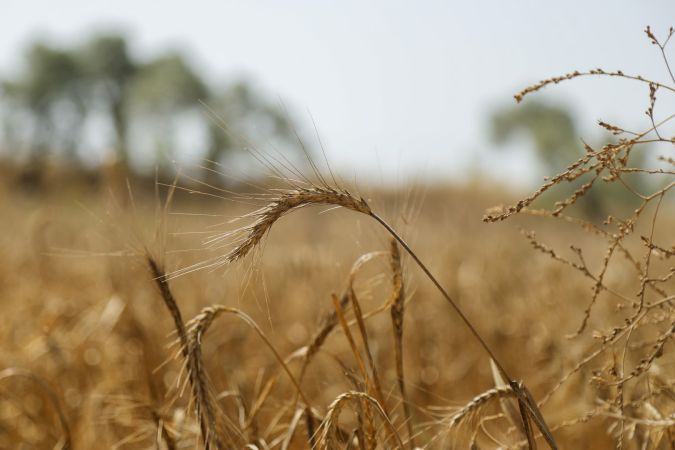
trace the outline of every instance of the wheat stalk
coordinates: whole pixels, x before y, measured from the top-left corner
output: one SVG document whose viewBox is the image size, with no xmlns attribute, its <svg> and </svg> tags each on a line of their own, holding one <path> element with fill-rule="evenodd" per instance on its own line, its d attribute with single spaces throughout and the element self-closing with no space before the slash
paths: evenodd
<svg viewBox="0 0 675 450">
<path fill-rule="evenodd" d="M 392 238 L 390 245 L 390 265 L 392 273 L 392 291 L 389 303 L 391 305 L 390 310 L 394 340 L 395 363 L 398 385 L 401 396 L 405 422 L 408 430 L 409 444 L 411 449 L 415 449 L 414 436 L 414 430 L 411 411 L 406 389 L 403 365 L 403 330 L 405 306 L 405 294 L 400 254 L 397 241 Z"/>
<path fill-rule="evenodd" d="M 460 409 L 450 418 L 449 423 L 450 427 L 456 426 L 471 413 L 481 408 L 492 399 L 498 398 L 511 397 L 516 395 L 512 388 L 509 386 L 502 386 L 490 389 L 476 396 Z"/>
<path fill-rule="evenodd" d="M 292 189 L 279 191 L 277 195 L 270 200 L 267 205 L 243 217 L 257 217 L 253 223 L 223 236 L 239 235 L 243 237 L 237 246 L 223 257 L 218 259 L 224 264 L 240 260 L 250 253 L 263 239 L 279 219 L 286 214 L 301 207 L 320 204 L 341 207 L 369 216 L 379 223 L 409 254 L 455 311 L 484 350 L 494 362 L 497 368 L 516 394 L 524 414 L 531 416 L 553 450 L 558 448 L 536 404 L 521 383 L 515 381 L 509 374 L 474 326 L 432 273 L 407 243 L 403 239 L 386 221 L 373 211 L 365 199 L 355 196 L 346 189 L 313 185 L 309 187 L 296 187 Z"/>
<path fill-rule="evenodd" d="M 367 402 L 378 414 L 381 417 L 390 433 L 394 437 L 398 449 L 403 449 L 404 445 L 392 423 L 377 400 L 366 393 L 354 391 L 349 391 L 338 396 L 331 404 L 328 408 L 328 411 L 322 425 L 322 431 L 318 442 L 319 448 L 328 449 L 332 449 L 337 448 L 337 441 L 335 433 L 335 429 L 338 423 L 339 417 L 346 403 L 353 400 L 358 400 Z"/>
<path fill-rule="evenodd" d="M 208 381 L 203 372 L 201 361 L 200 347 L 189 336 L 179 307 L 169 286 L 167 278 L 158 261 L 151 256 L 147 255 L 147 262 L 165 305 L 173 318 L 183 359 L 188 369 L 188 381 L 192 390 L 192 395 L 196 405 L 196 412 L 199 419 L 201 435 L 204 442 L 205 450 L 209 450 L 213 445 L 217 450 L 222 447 L 216 430 L 216 423 L 215 410 L 209 394 Z M 205 330 L 210 322 L 206 321 Z"/>
<path fill-rule="evenodd" d="M 287 191 L 283 191 L 267 205 L 243 217 L 257 217 L 256 221 L 250 225 L 238 231 L 246 235 L 241 243 L 225 256 L 225 261 L 234 262 L 246 256 L 252 249 L 258 245 L 277 220 L 292 210 L 308 205 L 315 205 L 322 204 L 338 206 L 368 215 L 373 213 L 364 198 L 358 198 L 345 190 L 327 187 L 311 186 L 313 187 L 302 187 Z"/>
</svg>

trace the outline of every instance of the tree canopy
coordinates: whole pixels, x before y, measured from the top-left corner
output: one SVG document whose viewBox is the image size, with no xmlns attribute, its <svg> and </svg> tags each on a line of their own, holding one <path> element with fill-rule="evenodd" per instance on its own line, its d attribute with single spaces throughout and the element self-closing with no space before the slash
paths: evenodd
<svg viewBox="0 0 675 450">
<path fill-rule="evenodd" d="M 500 108 L 494 111 L 490 118 L 490 131 L 493 142 L 502 145 L 520 136 L 531 140 L 535 154 L 545 167 L 545 174 L 560 173 L 570 164 L 579 159 L 583 155 L 584 146 L 577 130 L 572 112 L 562 105 L 535 101 L 529 101 L 518 105 Z M 584 213 L 590 217 L 601 218 L 606 215 L 607 202 L 616 202 L 630 207 L 634 198 L 616 182 L 608 184 L 601 184 L 586 194 L 580 203 Z M 646 180 L 638 174 L 628 174 L 627 177 L 638 186 Z M 567 186 L 568 194 L 576 190 L 585 179 L 580 179 Z M 599 149 L 613 139 L 605 137 L 604 141 L 600 139 L 593 144 Z M 634 159 L 644 157 L 644 153 L 632 155 Z M 545 202 L 549 196 L 543 196 Z"/>
<path fill-rule="evenodd" d="M 4 105 L 1 110 L 3 127 L 3 149 L 15 156 L 20 155 L 32 162 L 39 162 L 48 156 L 67 156 L 68 163 L 77 163 L 89 150 L 86 129 L 91 126 L 98 135 L 104 129 L 112 130 L 105 146 L 126 167 L 132 166 L 131 161 L 140 146 L 131 140 L 131 125 L 141 124 L 143 134 L 156 141 L 153 158 L 162 158 L 173 151 L 177 131 L 189 112 L 200 117 L 198 126 L 203 130 L 202 156 L 213 163 L 221 162 L 241 144 L 205 113 L 203 103 L 228 126 L 233 134 L 246 137 L 249 142 L 273 137 L 291 142 L 293 126 L 287 115 L 268 101 L 245 80 L 227 84 L 210 84 L 183 53 L 172 50 L 148 59 L 135 58 L 124 35 L 108 34 L 93 36 L 80 44 L 67 47 L 58 47 L 38 41 L 26 50 L 22 71 L 16 76 L 0 80 L 0 92 Z"/>
<path fill-rule="evenodd" d="M 518 133 L 522 133 L 532 139 L 537 156 L 545 163 L 549 171 L 558 172 L 572 161 L 580 156 L 582 148 L 572 115 L 568 109 L 558 105 L 532 101 L 517 106 L 497 110 L 491 117 L 491 128 L 492 140 L 498 144 L 503 144 L 515 137 Z"/>
</svg>

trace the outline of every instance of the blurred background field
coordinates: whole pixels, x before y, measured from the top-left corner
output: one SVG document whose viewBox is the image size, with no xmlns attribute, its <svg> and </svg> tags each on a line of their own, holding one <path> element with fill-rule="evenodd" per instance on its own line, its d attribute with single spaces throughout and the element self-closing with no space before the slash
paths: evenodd
<svg viewBox="0 0 675 450">
<path fill-rule="evenodd" d="M 4 313 L 2 367 L 27 369 L 49 385 L 68 421 L 75 448 L 111 447 L 148 449 L 157 443 L 157 415 L 163 418 L 181 442 L 198 442 L 199 431 L 187 410 L 188 398 L 173 399 L 181 363 L 171 359 L 174 353 L 171 316 L 165 312 L 142 253 L 144 244 L 160 255 L 152 234 L 159 227 L 151 181 L 146 190 L 137 188 L 133 206 L 112 202 L 101 186 L 60 184 L 60 191 L 29 195 L 3 192 L 1 281 Z M 577 330 L 593 284 L 574 271 L 531 249 L 518 226 L 536 227 L 540 237 L 565 254 L 570 241 L 585 248 L 591 265 L 600 264 L 604 246 L 570 228 L 536 219 L 493 225 L 480 223 L 483 210 L 505 198 L 475 186 L 433 188 L 429 190 L 416 215 L 408 218 L 400 210 L 406 193 L 378 191 L 376 204 L 397 223 L 495 350 L 539 398 L 594 344 L 590 334 L 569 341 L 565 336 Z M 363 253 L 388 250 L 387 238 L 373 224 L 351 212 L 335 211 L 319 215 L 316 207 L 283 219 L 271 234 L 260 257 L 226 270 L 203 270 L 176 278 L 171 284 L 186 319 L 197 314 L 201 308 L 214 302 L 243 309 L 262 327 L 282 355 L 289 355 L 308 343 L 331 304 L 329 295 L 344 291 L 351 264 Z M 405 324 L 404 353 L 410 396 L 423 440 L 444 431 L 433 424 L 493 384 L 488 360 L 455 315 L 406 257 L 404 262 L 408 303 Z M 204 345 L 204 360 L 214 387 L 218 393 L 238 392 L 249 409 L 266 382 L 280 370 L 270 352 L 248 328 L 227 317 L 211 330 Z M 2 447 L 52 448 L 63 434 L 42 383 L 11 376 L 3 379 Z M 214 217 L 168 215 L 167 271 L 185 267 L 211 256 L 200 244 L 201 236 L 181 233 L 201 231 L 249 208 L 199 196 L 178 194 L 172 208 L 174 212 L 218 215 Z M 326 405 L 350 386 L 341 364 L 356 369 L 341 331 L 335 330 L 310 368 L 302 385 L 317 405 Z M 551 423 L 561 423 L 593 408 L 597 388 L 589 384 L 590 371 L 584 371 L 559 390 L 544 410 Z M 367 320 L 370 342 L 391 406 L 401 402 L 395 388 L 391 330 L 387 314 Z M 386 301 L 390 284 L 387 258 L 378 258 L 357 275 L 356 290 L 365 311 L 374 310 Z M 599 418 L 557 433 L 562 448 L 611 448 L 608 420 Z M 269 441 L 283 433 L 285 421 L 274 427 L 271 420 L 293 394 L 286 379 L 281 379 L 256 418 L 257 434 Z M 620 265 L 612 270 L 610 284 L 629 293 L 638 289 L 628 265 Z M 606 298 L 593 312 L 592 327 L 602 327 L 621 312 Z M 672 363 L 665 361 L 655 376 L 672 381 Z M 235 416 L 240 403 L 225 396 L 220 404 Z M 667 240 L 673 221 L 670 215 L 657 235 Z M 462 446 L 462 439 L 454 435 L 443 444 Z M 303 449 L 307 442 L 300 434 L 295 445 Z"/>
<path fill-rule="evenodd" d="M 105 216 L 105 204 L 100 195 L 77 196 L 77 204 L 61 194 L 36 199 L 4 196 L 2 279 L 5 317 L 2 366 L 28 368 L 50 382 L 62 402 L 81 447 L 116 444 L 140 430 L 146 430 L 140 449 L 153 441 L 151 410 L 157 409 L 170 417 L 186 405 L 182 402 L 167 408 L 165 394 L 174 386 L 180 363 L 161 364 L 174 353 L 168 347 L 172 319 L 164 311 L 142 256 L 102 256 L 108 252 L 126 251 L 134 239 L 121 220 Z M 481 205 L 488 206 L 493 198 L 470 190 L 444 189 L 429 195 L 416 220 L 413 241 L 494 346 L 535 389 L 545 389 L 547 379 L 560 374 L 566 359 L 578 351 L 561 337 L 577 325 L 574 304 L 583 305 L 589 286 L 561 282 L 566 270 L 533 253 L 514 227 L 491 227 L 480 223 Z M 270 237 L 247 292 L 242 292 L 242 279 L 251 275 L 239 267 L 225 273 L 201 271 L 176 279 L 172 286 L 187 318 L 209 303 L 222 303 L 244 309 L 265 329 L 284 356 L 305 345 L 317 328 L 322 312 L 331 310 L 330 293 L 344 290 L 350 265 L 363 253 L 388 249 L 384 236 L 352 213 L 338 212 L 317 216 L 317 211 L 306 211 L 281 223 Z M 408 270 L 412 278 L 405 339 L 407 370 L 415 403 L 449 408 L 458 405 L 491 385 L 488 361 L 453 314 L 415 270 Z M 257 387 L 279 369 L 265 347 L 243 325 L 235 322 L 214 327 L 204 353 L 213 381 L 220 391 L 236 389 L 252 398 Z M 13 399 L 22 406 L 10 408 L 12 387 L 25 381 L 2 380 L 9 398 L 3 416 L 3 446 L 9 448 L 23 441 L 29 446 L 52 446 L 60 435 L 56 421 L 42 410 L 50 408 L 43 394 L 31 386 L 24 386 L 34 404 L 28 407 L 25 398 Z M 305 387 L 323 405 L 349 387 L 333 354 L 351 363 L 344 339 L 333 336 L 311 370 Z M 365 309 L 373 309 L 386 300 L 387 264 L 384 259 L 359 276 L 358 288 Z M 390 330 L 385 317 L 368 322 L 375 353 L 385 379 L 394 380 Z M 229 214 L 232 208 L 212 201 L 177 201 L 176 208 L 212 214 Z M 140 228 L 155 230 L 153 199 L 138 201 Z M 180 268 L 204 256 L 204 251 L 192 255 L 166 256 L 170 268 Z M 204 219 L 190 219 L 170 229 L 204 231 Z M 173 249 L 199 247 L 198 238 L 171 239 Z M 277 406 L 273 402 L 261 413 L 272 416 Z"/>
<path fill-rule="evenodd" d="M 203 243 L 215 233 L 237 228 L 230 220 L 253 211 L 257 205 L 236 197 L 263 184 L 285 189 L 285 182 L 268 174 L 270 164 L 290 176 L 316 177 L 308 159 L 328 178 L 333 170 L 341 185 L 357 192 L 400 231 L 448 290 L 511 373 L 524 380 L 537 401 L 556 390 L 541 409 L 561 448 L 671 448 L 675 445 L 672 336 L 672 197 L 648 203 L 620 248 L 636 258 L 614 257 L 605 274 L 602 266 L 615 237 L 642 200 L 619 183 L 598 183 L 554 221 L 535 212 L 572 195 L 588 178 L 561 183 L 533 203 L 531 211 L 494 224 L 481 221 L 487 209 L 515 203 L 538 187 L 543 176 L 559 173 L 592 149 L 621 144 L 623 136 L 597 126 L 597 120 L 616 120 L 629 130 L 642 130 L 668 117 L 674 104 L 662 58 L 640 31 L 650 23 L 660 37 L 667 36 L 670 2 L 632 13 L 628 1 L 609 16 L 597 5 L 584 18 L 559 4 L 558 13 L 527 11 L 534 34 L 496 19 L 521 17 L 520 11 L 494 3 L 495 15 L 483 16 L 468 7 L 394 5 L 384 13 L 351 4 L 321 8 L 297 2 L 287 6 L 225 6 L 206 15 L 231 15 L 225 43 L 216 45 L 217 25 L 204 15 L 203 22 L 174 6 L 150 14 L 145 4 L 136 14 L 77 9 L 79 2 L 69 2 L 52 18 L 11 1 L 0 69 L 0 294 L 4 319 L 0 332 L 0 448 L 202 448 L 203 440 L 190 389 L 177 384 L 186 377 L 172 322 L 147 266 L 150 254 L 171 274 L 224 253 Z M 380 252 L 355 274 L 355 291 L 367 318 L 368 339 L 394 426 L 407 437 L 396 372 L 391 320 L 383 308 L 391 294 L 390 240 L 369 217 L 327 207 L 308 207 L 281 219 L 254 255 L 236 264 L 179 275 L 169 281 L 185 322 L 213 303 L 239 308 L 254 319 L 297 377 L 300 368 L 298 351 L 311 342 L 325 314 L 334 311 L 331 295 L 345 292 L 353 264 L 364 254 Z M 468 448 L 473 437 L 477 448 L 527 448 L 527 443 L 496 400 L 458 425 L 450 425 L 454 413 L 479 394 L 496 386 L 487 355 L 410 258 L 404 255 L 405 312 L 403 359 L 418 448 Z M 241 432 L 241 441 L 263 448 L 309 448 L 308 427 L 291 407 L 294 389 L 270 351 L 246 324 L 228 315 L 217 320 L 203 340 L 202 359 L 219 409 Z M 312 362 L 301 385 L 320 415 L 343 392 L 365 388 L 343 330 L 337 326 Z M 626 85 L 626 80 L 585 81 L 512 104 L 511 95 L 536 80 L 576 69 L 580 64 L 620 66 L 659 80 L 658 107 L 649 114 L 651 84 Z M 660 174 L 622 173 L 622 180 L 640 192 L 656 192 L 672 180 L 672 125 L 666 122 L 658 138 L 631 154 L 630 165 L 660 169 Z M 646 285 L 648 301 L 664 301 L 626 341 L 613 345 L 558 388 L 556 384 L 631 316 Z M 556 261 L 539 242 L 567 261 L 580 261 L 605 280 L 585 331 L 575 338 L 596 283 L 566 262 Z M 618 360 L 635 369 L 654 345 L 661 345 L 644 372 L 617 394 Z M 358 411 L 342 414 L 341 427 L 349 432 L 363 425 Z M 561 39 L 556 27 L 571 26 L 576 36 Z M 167 209 L 162 206 L 173 185 L 177 189 Z M 617 22 L 630 27 L 631 36 L 611 24 Z M 173 35 L 165 23 L 180 23 Z M 241 28 L 256 30 L 242 38 Z"/>
</svg>

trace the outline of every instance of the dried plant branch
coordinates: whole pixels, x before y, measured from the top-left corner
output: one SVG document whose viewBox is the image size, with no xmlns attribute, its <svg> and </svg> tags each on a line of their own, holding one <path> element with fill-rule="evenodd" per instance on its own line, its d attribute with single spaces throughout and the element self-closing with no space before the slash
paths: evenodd
<svg viewBox="0 0 675 450">
<path fill-rule="evenodd" d="M 537 240 L 533 232 L 526 235 L 534 248 L 555 260 L 571 267 L 593 281 L 592 293 L 575 336 L 579 336 L 588 326 L 592 310 L 602 292 L 612 293 L 612 298 L 618 300 L 617 309 L 633 308 L 629 314 L 620 318 L 621 322 L 607 330 L 594 330 L 592 335 L 600 341 L 599 346 L 578 361 L 541 400 L 540 406 L 545 404 L 563 383 L 604 353 L 610 361 L 600 370 L 594 371 L 593 382 L 602 388 L 603 395 L 598 400 L 611 406 L 612 413 L 602 415 L 615 418 L 616 446 L 622 448 L 629 433 L 634 433 L 639 421 L 629 420 L 630 415 L 626 413 L 628 394 L 635 395 L 640 380 L 647 378 L 647 389 L 651 392 L 648 375 L 655 360 L 663 355 L 666 344 L 672 338 L 675 315 L 671 282 L 675 277 L 675 267 L 656 274 L 657 259 L 663 261 L 674 254 L 667 247 L 654 244 L 655 229 L 665 196 L 675 187 L 675 181 L 668 180 L 675 172 L 667 169 L 643 167 L 644 163 L 630 164 L 631 155 L 649 145 L 662 144 L 672 148 L 674 140 L 666 136 L 663 129 L 675 116 L 671 114 L 660 120 L 656 119 L 655 112 L 660 95 L 675 93 L 675 87 L 636 75 L 594 69 L 587 72 L 577 71 L 544 80 L 526 88 L 515 95 L 516 101 L 549 85 L 584 76 L 608 76 L 640 81 L 648 86 L 648 107 L 645 113 L 651 126 L 639 133 L 629 131 L 626 127 L 601 121 L 600 126 L 619 138 L 618 142 L 606 144 L 599 151 L 585 144 L 585 154 L 572 163 L 563 171 L 549 179 L 530 195 L 511 206 L 490 209 L 483 218 L 487 222 L 501 221 L 519 213 L 531 214 L 576 224 L 607 242 L 598 270 L 591 270 L 580 247 L 570 246 L 579 261 L 571 261 Z M 607 183 L 619 183 L 640 202 L 635 210 L 624 219 L 608 215 L 604 227 L 616 226 L 617 231 L 609 231 L 601 226 L 563 214 L 564 210 L 593 189 L 601 181 Z M 570 196 L 556 203 L 551 211 L 529 209 L 530 205 L 545 192 L 560 184 L 580 181 L 585 180 Z M 634 271 L 634 280 L 639 286 L 637 293 L 623 294 L 612 280 L 617 273 L 612 262 L 617 254 L 623 255 Z M 648 26 L 645 32 L 652 43 L 658 46 L 671 81 L 675 82 L 665 48 L 675 32 L 671 26 L 665 40 L 661 43 Z M 638 226 L 650 226 L 649 236 L 641 238 L 644 258 L 635 257 L 635 232 Z M 659 183 L 630 183 L 625 174 L 659 177 Z M 649 423 L 666 425 L 657 413 Z M 659 160 L 672 165 L 674 160 L 669 156 L 658 156 Z M 636 336 L 650 336 L 637 343 L 633 341 Z M 648 220 L 648 206 L 653 206 L 654 212 Z M 534 436 L 530 433 L 527 440 L 531 448 Z"/>
</svg>

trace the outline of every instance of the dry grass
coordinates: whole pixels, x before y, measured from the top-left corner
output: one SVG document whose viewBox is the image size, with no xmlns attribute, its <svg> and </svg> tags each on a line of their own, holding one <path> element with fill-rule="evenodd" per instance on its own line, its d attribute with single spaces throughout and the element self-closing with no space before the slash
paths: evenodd
<svg viewBox="0 0 675 450">
<path fill-rule="evenodd" d="M 196 197 L 194 187 L 170 188 L 164 205 L 148 194 L 129 199 L 124 207 L 106 204 L 101 193 L 77 194 L 78 207 L 62 193 L 36 198 L 0 190 L 4 219 L 0 224 L 0 290 L 6 315 L 0 334 L 0 448 L 209 448 L 296 449 L 309 448 L 523 448 L 527 447 L 665 449 L 675 446 L 674 296 L 672 187 L 673 140 L 666 137 L 672 116 L 656 117 L 657 93 L 675 91 L 675 85 L 596 69 L 545 80 L 516 95 L 518 101 L 546 86 L 585 75 L 610 75 L 647 85 L 649 125 L 639 132 L 602 121 L 599 125 L 619 139 L 599 149 L 588 147 L 585 155 L 526 198 L 488 212 L 486 222 L 508 221 L 499 225 L 479 223 L 482 209 L 503 199 L 475 185 L 432 189 L 416 214 L 396 204 L 401 192 L 377 192 L 363 197 L 333 178 L 283 182 L 252 196 L 216 189 Z M 624 217 L 620 210 L 599 224 L 574 215 L 576 205 L 599 183 L 620 183 L 638 202 Z M 577 191 L 548 210 L 532 207 L 541 194 L 573 182 Z M 641 166 L 633 164 L 636 152 L 666 151 Z M 656 180 L 637 189 L 630 177 L 638 172 Z M 310 206 L 347 209 L 323 214 L 303 210 Z M 666 43 L 646 32 L 665 57 Z"/>
<path fill-rule="evenodd" d="M 368 220 L 355 227 L 353 214 L 304 212 L 277 224 L 256 263 L 261 275 L 250 275 L 247 265 L 234 266 L 227 272 L 200 271 L 167 281 L 183 317 L 198 317 L 203 308 L 215 302 L 245 311 L 264 331 L 301 386 L 313 410 L 308 422 L 301 400 L 293 407 L 298 393 L 272 353 L 240 323 L 221 319 L 206 329 L 185 325 L 188 347 L 199 349 L 201 361 L 196 372 L 226 428 L 222 432 L 225 449 L 229 438 L 263 447 L 307 448 L 310 434 L 317 443 L 328 406 L 344 392 L 358 389 L 376 399 L 373 377 L 349 294 L 352 288 L 359 301 L 372 361 L 376 368 L 386 410 L 406 448 L 410 446 L 410 425 L 416 444 L 463 447 L 482 417 L 500 412 L 500 402 L 489 402 L 452 428 L 446 424 L 469 399 L 492 388 L 489 359 L 435 293 L 402 257 L 403 296 L 397 286 L 398 277 L 387 258 L 392 246 Z M 1 284 L 8 313 L 2 333 L 4 368 L 24 368 L 47 382 L 61 403 L 75 448 L 108 447 L 134 448 L 191 446 L 202 441 L 197 402 L 190 383 L 184 389 L 181 379 L 191 383 L 181 352 L 168 347 L 175 324 L 154 284 L 160 279 L 147 270 L 142 256 L 91 255 L 104 249 L 97 227 L 76 207 L 66 208 L 58 196 L 39 203 L 11 196 L 12 207 L 4 229 Z M 514 227 L 475 227 L 482 207 L 494 202 L 496 198 L 465 191 L 442 190 L 430 193 L 415 225 L 421 230 L 455 230 L 437 241 L 431 231 L 415 241 L 421 255 L 433 255 L 431 264 L 510 369 L 528 382 L 538 401 L 583 358 L 596 340 L 587 333 L 571 341 L 564 337 L 576 331 L 595 281 L 575 279 L 573 271 L 532 252 Z M 13 447 L 20 441 L 51 448 L 66 436 L 48 396 L 21 379 L 3 380 L 2 447 Z M 607 360 L 590 360 L 556 390 L 542 410 L 553 428 L 599 407 L 592 402 L 601 386 L 588 383 L 594 372 L 604 367 Z M 561 448 L 603 448 L 612 440 L 605 432 L 611 421 L 600 411 L 586 422 L 554 431 Z M 333 432 L 347 440 L 359 423 L 372 423 L 377 442 L 393 442 L 376 410 L 357 405 L 348 401 Z M 672 388 L 665 357 L 645 363 L 655 391 L 665 396 Z M 510 422 L 503 417 L 480 425 L 500 441 L 518 443 Z M 634 289 L 626 276 L 636 270 L 626 263 L 607 272 L 613 289 Z M 343 292 L 338 301 L 364 367 L 362 372 L 330 299 L 332 292 Z M 168 253 L 164 266 L 179 268 L 204 259 L 203 250 L 194 254 Z M 539 224 L 540 234 L 559 246 L 570 240 L 568 228 Z M 176 215 L 172 229 L 204 229 L 210 219 Z M 621 312 L 599 302 L 588 326 L 600 330 L 601 316 L 620 318 Z M 222 204 L 177 201 L 175 210 L 222 211 Z M 192 234 L 169 238 L 168 249 L 198 246 Z M 45 254 L 59 247 L 90 250 L 83 256 Z M 581 238 L 588 250 L 604 251 L 591 237 Z M 367 253 L 375 253 L 353 271 L 351 263 Z M 404 304 L 401 328 L 394 307 Z M 152 227 L 152 212 L 138 220 Z M 482 447 L 490 445 L 482 431 L 477 438 Z M 401 356 L 396 352 L 398 332 L 402 332 Z M 401 366 L 408 401 L 401 392 Z M 93 209 L 100 197 L 93 196 L 87 202 Z M 142 217 L 143 199 L 135 199 Z M 45 249 L 30 245 L 43 240 Z M 667 357 L 669 341 L 664 340 L 664 353 Z M 665 227 L 655 234 L 666 238 Z"/>
</svg>

